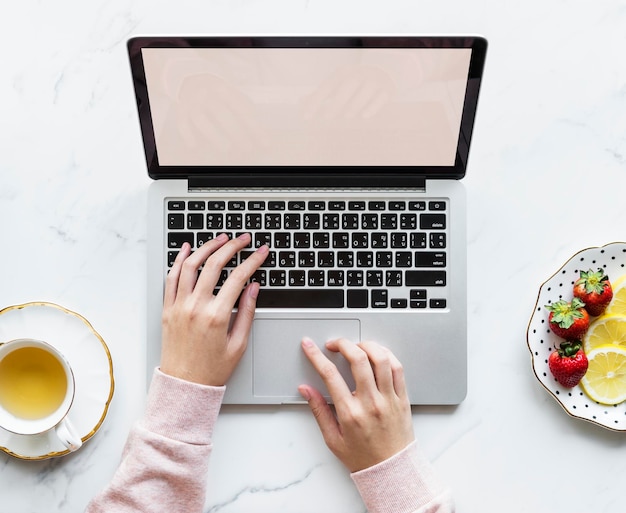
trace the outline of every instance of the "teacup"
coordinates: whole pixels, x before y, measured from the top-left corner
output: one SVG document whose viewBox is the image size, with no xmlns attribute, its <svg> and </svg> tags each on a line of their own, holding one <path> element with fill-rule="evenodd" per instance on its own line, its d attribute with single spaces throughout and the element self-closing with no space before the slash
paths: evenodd
<svg viewBox="0 0 626 513">
<path fill-rule="evenodd" d="M 10 432 L 22 435 L 37 435 L 52 430 L 69 451 L 76 451 L 82 444 L 67 416 L 74 399 L 75 389 L 74 375 L 68 361 L 57 349 L 43 341 L 31 339 L 18 339 L 0 344 L 0 427 Z"/>
</svg>

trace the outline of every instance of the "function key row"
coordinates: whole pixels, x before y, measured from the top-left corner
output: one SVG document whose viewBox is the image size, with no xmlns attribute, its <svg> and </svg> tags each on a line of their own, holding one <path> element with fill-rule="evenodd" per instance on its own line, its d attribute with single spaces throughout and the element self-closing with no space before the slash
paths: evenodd
<svg viewBox="0 0 626 513">
<path fill-rule="evenodd" d="M 423 211 L 427 210 L 438 211 L 446 211 L 446 201 L 386 201 L 380 200 L 362 201 L 324 200 L 292 201 L 236 200 L 232 201 L 212 200 L 207 201 L 203 200 L 170 200 L 167 205 L 169 211 L 191 210 L 196 211 L 200 210 L 219 211 L 229 210 L 234 211 L 261 211 L 265 210 L 276 211 L 288 210 L 293 211 L 320 211 L 324 210 L 337 211 L 347 210 L 352 211 L 382 211 L 386 210 L 395 211 Z"/>
</svg>

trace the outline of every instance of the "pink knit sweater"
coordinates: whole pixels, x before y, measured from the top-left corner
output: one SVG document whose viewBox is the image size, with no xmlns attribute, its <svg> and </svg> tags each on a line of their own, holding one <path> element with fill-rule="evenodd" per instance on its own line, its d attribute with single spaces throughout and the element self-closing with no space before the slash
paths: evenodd
<svg viewBox="0 0 626 513">
<path fill-rule="evenodd" d="M 156 369 L 150 389 L 144 418 L 132 429 L 125 447 L 121 463 L 108 486 L 90 502 L 85 513 L 109 512 L 124 513 L 148 512 L 153 513 L 188 513 L 201 512 L 204 505 L 208 462 L 212 447 L 211 437 L 221 404 L 225 388 L 197 385 L 168 376 Z M 449 491 L 438 482 L 430 464 L 414 442 L 402 451 L 385 461 L 351 475 L 369 513 L 449 513 L 455 511 Z"/>
</svg>

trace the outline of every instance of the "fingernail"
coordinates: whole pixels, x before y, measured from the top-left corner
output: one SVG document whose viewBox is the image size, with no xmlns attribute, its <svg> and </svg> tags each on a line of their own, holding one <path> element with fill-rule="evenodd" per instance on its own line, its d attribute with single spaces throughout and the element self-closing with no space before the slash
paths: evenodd
<svg viewBox="0 0 626 513">
<path fill-rule="evenodd" d="M 257 282 L 253 282 L 250 287 L 249 290 L 249 296 L 256 300 L 258 296 L 260 288 L 260 286 Z"/>
<path fill-rule="evenodd" d="M 265 244 L 262 244 L 257 250 L 259 253 L 264 254 L 269 252 L 269 246 Z"/>
<path fill-rule="evenodd" d="M 305 347 L 311 347 L 315 344 L 314 343 L 309 337 L 303 337 L 302 341 L 302 345 Z"/>
<path fill-rule="evenodd" d="M 216 240 L 223 241 L 228 239 L 228 235 L 225 233 L 220 233 L 216 238 Z"/>
<path fill-rule="evenodd" d="M 309 401 L 311 397 L 311 395 L 307 387 L 303 386 L 299 386 L 298 389 L 299 392 L 303 398 L 307 401 Z"/>
</svg>

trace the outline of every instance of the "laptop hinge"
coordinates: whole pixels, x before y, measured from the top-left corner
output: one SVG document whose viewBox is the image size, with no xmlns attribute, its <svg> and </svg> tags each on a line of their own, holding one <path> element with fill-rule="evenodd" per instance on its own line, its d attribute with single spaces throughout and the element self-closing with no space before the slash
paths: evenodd
<svg viewBox="0 0 626 513">
<path fill-rule="evenodd" d="M 383 174 L 375 176 L 348 174 L 335 174 L 331 176 L 291 175 L 278 174 L 270 175 L 264 173 L 257 176 L 250 173 L 242 176 L 225 175 L 193 176 L 188 178 L 188 187 L 190 192 L 203 192 L 220 189 L 270 189 L 283 190 L 287 189 L 354 190 L 408 189 L 421 192 L 426 191 L 426 178 L 422 176 L 413 176 L 393 174 Z"/>
</svg>

